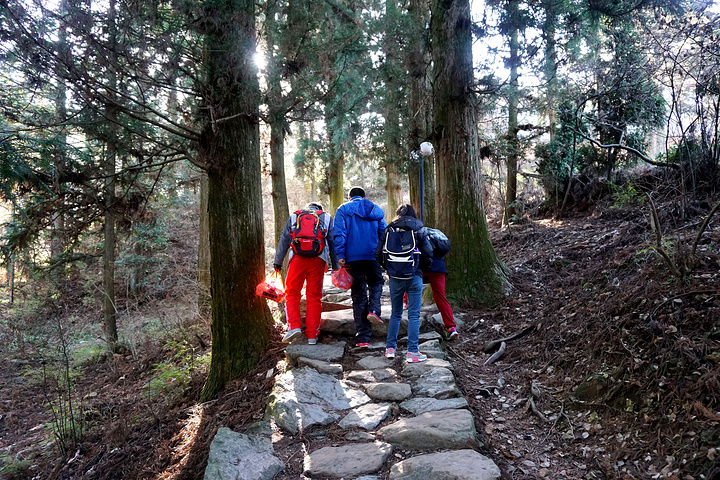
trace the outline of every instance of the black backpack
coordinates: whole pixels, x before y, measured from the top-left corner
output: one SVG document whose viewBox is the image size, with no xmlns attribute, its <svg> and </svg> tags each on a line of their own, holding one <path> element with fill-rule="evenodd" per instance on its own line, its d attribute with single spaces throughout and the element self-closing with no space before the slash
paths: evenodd
<svg viewBox="0 0 720 480">
<path fill-rule="evenodd" d="M 449 240 L 447 236 L 441 231 L 433 228 L 425 227 L 428 235 L 428 238 L 433 249 L 433 257 L 442 257 L 446 255 L 451 249 L 451 245 Z"/>
<path fill-rule="evenodd" d="M 383 248 L 383 259 L 388 275 L 393 278 L 406 280 L 412 279 L 418 265 L 419 259 L 419 251 L 416 244 L 415 232 L 412 230 L 408 230 L 392 227 L 388 227 Z"/>
</svg>

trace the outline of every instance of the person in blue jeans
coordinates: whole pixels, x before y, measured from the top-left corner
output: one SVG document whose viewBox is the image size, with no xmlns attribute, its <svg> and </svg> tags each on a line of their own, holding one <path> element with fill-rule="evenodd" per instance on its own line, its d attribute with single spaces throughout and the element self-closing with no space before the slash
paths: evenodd
<svg viewBox="0 0 720 480">
<path fill-rule="evenodd" d="M 375 252 L 376 260 L 388 271 L 391 306 L 392 311 L 389 323 L 386 344 L 386 358 L 395 358 L 395 354 L 400 323 L 403 311 L 403 298 L 407 293 L 408 303 L 408 337 L 406 361 L 412 363 L 426 361 L 428 356 L 419 353 L 419 338 L 421 295 L 423 287 L 423 269 L 427 269 L 430 264 L 433 250 L 422 222 L 416 218 L 415 208 L 408 204 L 403 204 L 398 207 L 395 218 L 383 232 Z M 412 257 L 402 257 L 392 254 L 389 246 L 388 235 L 412 230 Z M 395 265 L 409 263 L 411 261 L 409 268 L 399 268 Z"/>
<path fill-rule="evenodd" d="M 335 215 L 334 230 L 334 241 L 339 267 L 349 266 L 349 272 L 353 279 L 351 290 L 354 320 L 356 327 L 356 347 L 367 348 L 372 334 L 372 323 L 382 323 L 380 301 L 384 282 L 380 265 L 376 260 L 374 253 L 380 236 L 386 227 L 383 210 L 371 201 L 365 198 L 365 191 L 360 187 L 354 187 L 349 190 L 348 201 L 338 208 Z"/>
</svg>

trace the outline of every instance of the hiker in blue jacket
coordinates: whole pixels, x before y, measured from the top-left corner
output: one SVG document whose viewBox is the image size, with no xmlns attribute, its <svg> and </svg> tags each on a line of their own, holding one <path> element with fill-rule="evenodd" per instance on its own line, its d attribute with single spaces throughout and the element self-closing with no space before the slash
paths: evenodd
<svg viewBox="0 0 720 480">
<path fill-rule="evenodd" d="M 380 299 L 384 282 L 381 267 L 374 257 L 379 237 L 386 228 L 384 213 L 380 207 L 366 198 L 364 188 L 354 187 L 349 190 L 349 201 L 340 206 L 336 211 L 334 227 L 334 237 L 335 249 L 340 267 L 349 266 L 349 272 L 353 279 L 351 294 L 353 305 L 353 314 L 356 327 L 356 347 L 367 348 L 372 334 L 372 323 L 382 323 Z"/>
</svg>

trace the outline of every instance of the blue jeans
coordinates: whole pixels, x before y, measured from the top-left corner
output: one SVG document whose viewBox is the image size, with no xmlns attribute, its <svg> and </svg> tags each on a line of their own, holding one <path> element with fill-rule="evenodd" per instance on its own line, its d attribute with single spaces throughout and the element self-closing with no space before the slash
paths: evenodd
<svg viewBox="0 0 720 480">
<path fill-rule="evenodd" d="M 403 310 L 403 297 L 407 291 L 408 303 L 408 341 L 407 348 L 408 352 L 418 352 L 420 319 L 421 297 L 423 286 L 423 281 L 422 277 L 415 275 L 411 280 L 403 280 L 392 278 L 389 279 L 389 286 L 392 311 L 388 327 L 388 331 L 386 343 L 387 348 L 396 348 L 397 344 L 397 338 Z"/>
<path fill-rule="evenodd" d="M 384 282 L 382 275 L 382 270 L 380 264 L 374 260 L 360 260 L 358 261 L 348 262 L 350 268 L 349 272 L 353 279 L 353 283 L 351 287 L 351 295 L 353 307 L 353 314 L 356 327 L 356 336 L 355 341 L 359 343 L 369 342 L 372 335 L 372 323 L 367 320 L 368 313 L 372 312 L 380 316 L 381 312 L 381 301 L 382 289 Z"/>
</svg>

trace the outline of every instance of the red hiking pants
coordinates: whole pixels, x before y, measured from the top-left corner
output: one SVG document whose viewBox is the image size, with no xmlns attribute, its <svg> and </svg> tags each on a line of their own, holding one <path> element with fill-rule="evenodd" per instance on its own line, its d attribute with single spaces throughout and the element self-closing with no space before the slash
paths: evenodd
<svg viewBox="0 0 720 480">
<path fill-rule="evenodd" d="M 446 330 L 456 326 L 452 310 L 450 305 L 446 297 L 445 288 L 445 280 L 446 274 L 439 272 L 424 272 L 424 278 L 428 280 L 432 289 L 433 297 L 442 317 L 444 326 Z"/>
<path fill-rule="evenodd" d="M 326 262 L 320 257 L 307 258 L 296 255 L 290 260 L 286 281 L 286 311 L 290 329 L 301 328 L 301 312 L 300 308 L 302 287 L 306 282 L 306 328 L 305 335 L 309 338 L 317 338 L 321 317 L 321 302 L 324 274 L 327 268 Z"/>
</svg>

